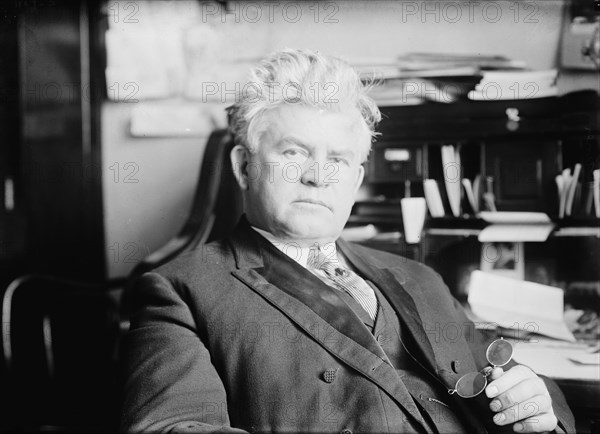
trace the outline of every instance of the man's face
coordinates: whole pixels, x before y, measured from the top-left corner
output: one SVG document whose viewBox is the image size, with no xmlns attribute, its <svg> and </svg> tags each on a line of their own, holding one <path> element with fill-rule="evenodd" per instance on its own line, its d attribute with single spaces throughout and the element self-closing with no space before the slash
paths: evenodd
<svg viewBox="0 0 600 434">
<path fill-rule="evenodd" d="M 268 126 L 259 143 L 257 152 L 252 154 L 240 147 L 237 152 L 244 157 L 236 163 L 243 167 L 247 162 L 241 182 L 243 188 L 246 181 L 245 203 L 248 220 L 253 225 L 271 233 L 279 239 L 299 242 L 307 245 L 316 242 L 332 241 L 338 238 L 349 216 L 355 195 L 363 179 L 364 170 L 360 163 L 365 151 L 369 147 L 370 136 L 357 110 L 345 112 L 332 112 L 315 108 L 289 104 L 266 114 L 263 120 Z"/>
</svg>

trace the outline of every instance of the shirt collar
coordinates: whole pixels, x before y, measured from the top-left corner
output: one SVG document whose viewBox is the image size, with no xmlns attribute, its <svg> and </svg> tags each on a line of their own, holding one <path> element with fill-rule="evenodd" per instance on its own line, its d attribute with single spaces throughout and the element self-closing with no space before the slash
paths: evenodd
<svg viewBox="0 0 600 434">
<path fill-rule="evenodd" d="M 293 241 L 283 241 L 279 240 L 270 233 L 254 226 L 250 226 L 256 231 L 282 252 L 305 268 L 308 268 L 307 264 L 310 252 L 312 249 L 319 248 L 321 252 L 331 258 L 336 258 L 342 266 L 347 266 L 342 255 L 338 253 L 335 242 L 330 242 L 319 245 L 315 244 L 314 246 L 306 247 L 301 247 L 300 244 Z"/>
</svg>

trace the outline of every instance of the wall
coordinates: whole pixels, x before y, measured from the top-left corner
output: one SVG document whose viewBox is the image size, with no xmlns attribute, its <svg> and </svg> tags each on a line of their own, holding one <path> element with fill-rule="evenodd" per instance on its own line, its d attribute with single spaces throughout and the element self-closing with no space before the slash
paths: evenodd
<svg viewBox="0 0 600 434">
<path fill-rule="evenodd" d="M 106 257 L 109 277 L 125 276 L 139 260 L 162 245 L 178 232 L 187 216 L 198 177 L 200 164 L 206 139 L 201 137 L 172 139 L 166 138 L 138 138 L 129 136 L 129 121 L 132 105 L 125 103 L 106 103 L 102 111 L 102 139 L 103 193 L 106 239 Z"/>
<path fill-rule="evenodd" d="M 518 60 L 525 60 L 530 67 L 540 69 L 556 67 L 564 4 L 562 0 L 545 0 L 536 2 L 506 1 L 484 2 L 411 1 L 399 2 L 386 1 L 298 2 L 252 3 L 228 2 L 231 13 L 223 14 L 211 3 L 181 3 L 171 17 L 167 8 L 162 8 L 160 26 L 152 27 L 159 37 L 168 34 L 169 26 L 176 26 L 183 22 L 188 30 L 191 23 L 209 29 L 212 39 L 209 47 L 202 47 L 206 69 L 199 68 L 196 78 L 202 77 L 219 82 L 223 79 L 230 83 L 244 76 L 248 61 L 274 50 L 286 47 L 307 47 L 344 57 L 350 60 L 360 58 L 392 58 L 408 52 L 474 53 L 503 55 Z M 155 250 L 177 233 L 184 221 L 190 205 L 206 138 L 188 138 L 166 139 L 128 137 L 127 128 L 131 104 L 109 103 L 103 108 L 103 131 L 104 199 L 107 254 L 110 276 L 126 275 L 143 253 Z M 116 162 L 121 165 L 131 161 L 139 166 L 138 183 L 130 184 L 114 181 L 110 166 Z M 147 11 L 160 2 L 135 2 L 139 6 L 137 26 L 120 21 L 112 26 L 120 32 L 136 32 L 143 27 Z M 209 106 L 219 125 L 225 121 L 221 106 L 197 102 Z M 124 262 L 125 254 L 131 254 L 129 262 Z M 184 15 L 185 19 L 177 20 L 176 14 Z M 262 16 L 256 21 L 258 11 Z"/>
<path fill-rule="evenodd" d="M 325 8 L 326 1 L 320 8 L 321 12 L 318 23 L 314 23 L 315 12 L 309 9 L 311 2 L 304 7 L 305 25 L 287 23 L 282 14 L 273 14 L 278 19 L 270 29 L 272 49 L 288 46 L 304 46 L 351 58 L 360 57 L 391 57 L 410 52 L 426 52 L 505 55 L 511 58 L 525 60 L 532 68 L 539 69 L 554 67 L 562 19 L 563 1 L 548 0 L 535 2 L 498 1 L 490 2 L 408 1 L 330 2 L 340 7 L 333 17 L 338 23 L 325 23 L 325 12 L 333 12 L 335 8 Z"/>
</svg>

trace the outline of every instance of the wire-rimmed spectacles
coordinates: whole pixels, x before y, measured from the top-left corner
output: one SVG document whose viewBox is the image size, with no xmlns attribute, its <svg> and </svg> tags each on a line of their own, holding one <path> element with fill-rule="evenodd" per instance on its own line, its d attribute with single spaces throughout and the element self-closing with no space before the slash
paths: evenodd
<svg viewBox="0 0 600 434">
<path fill-rule="evenodd" d="M 513 347 L 510 342 L 500 338 L 490 343 L 486 351 L 486 357 L 491 366 L 487 366 L 478 372 L 467 373 L 458 379 L 454 388 L 448 390 L 448 394 L 456 394 L 463 398 L 471 398 L 477 396 L 484 390 L 488 383 L 487 379 L 495 367 L 503 367 L 511 361 L 513 353 Z"/>
</svg>

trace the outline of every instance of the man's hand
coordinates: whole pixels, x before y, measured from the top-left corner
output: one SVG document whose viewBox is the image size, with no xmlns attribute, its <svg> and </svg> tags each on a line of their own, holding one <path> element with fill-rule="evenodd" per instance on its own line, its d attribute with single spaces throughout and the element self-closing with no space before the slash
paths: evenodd
<svg viewBox="0 0 600 434">
<path fill-rule="evenodd" d="M 533 432 L 544 432 L 554 430 L 557 424 L 557 419 L 552 408 L 550 395 L 544 381 L 527 367 L 522 365 L 518 365 L 505 372 L 500 368 L 494 368 L 490 377 L 491 381 L 484 390 L 489 398 L 494 398 L 490 403 L 490 409 L 496 413 L 493 420 L 498 425 L 504 425 L 513 424 L 513 431 L 526 433 Z"/>
</svg>

